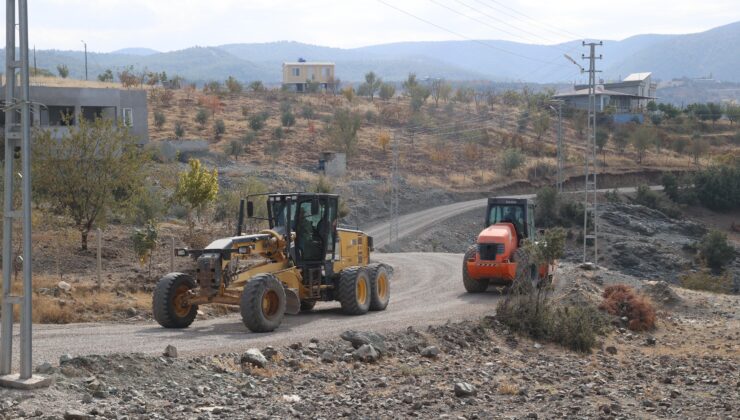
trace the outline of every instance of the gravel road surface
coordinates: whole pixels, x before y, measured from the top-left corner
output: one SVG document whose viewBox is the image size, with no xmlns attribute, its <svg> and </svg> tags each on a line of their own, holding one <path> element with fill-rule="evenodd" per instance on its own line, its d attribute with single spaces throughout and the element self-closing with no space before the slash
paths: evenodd
<svg viewBox="0 0 740 420">
<path fill-rule="evenodd" d="M 378 260 L 392 265 L 395 269 L 392 285 L 392 298 L 386 311 L 369 313 L 362 316 L 347 316 L 340 313 L 338 302 L 319 303 L 313 312 L 293 316 L 287 315 L 279 329 L 273 333 L 258 334 L 249 332 L 236 314 L 208 320 L 196 320 L 190 328 L 179 330 L 164 329 L 154 322 L 131 324 L 96 324 L 34 325 L 34 365 L 47 361 L 55 364 L 61 354 L 81 355 L 126 352 L 161 353 L 168 344 L 176 346 L 181 354 L 213 354 L 232 351 L 243 351 L 247 348 L 287 344 L 299 341 L 306 342 L 311 338 L 336 338 L 342 332 L 349 329 L 383 331 L 392 330 L 407 326 L 424 326 L 469 318 L 490 312 L 494 307 L 499 296 L 495 289 L 483 295 L 469 295 L 465 293 L 459 274 L 462 256 L 457 254 L 416 253 L 376 254 Z M 13 354 L 17 360 L 17 351 Z"/>
</svg>

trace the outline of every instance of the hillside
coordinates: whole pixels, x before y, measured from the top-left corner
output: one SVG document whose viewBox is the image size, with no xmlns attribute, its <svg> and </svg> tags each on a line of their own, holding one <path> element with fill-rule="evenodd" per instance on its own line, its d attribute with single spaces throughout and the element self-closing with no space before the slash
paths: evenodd
<svg viewBox="0 0 740 420">
<path fill-rule="evenodd" d="M 533 83 L 572 82 L 580 77 L 576 68 L 562 57 L 565 53 L 577 58 L 584 51 L 579 40 L 553 45 L 538 45 L 496 40 L 471 41 L 409 42 L 386 44 L 347 49 L 325 47 L 297 42 L 237 43 L 207 47 L 194 47 L 178 51 L 160 52 L 145 48 L 127 48 L 108 53 L 88 53 L 89 73 L 94 77 L 109 68 L 116 72 L 129 65 L 139 69 L 179 74 L 192 81 L 222 80 L 230 75 L 244 81 L 261 80 L 267 83 L 278 83 L 280 79 L 280 63 L 301 57 L 310 60 L 329 60 L 337 63 L 337 75 L 346 82 L 360 81 L 366 71 L 374 70 L 387 80 L 400 82 L 410 71 L 425 77 L 442 77 L 452 80 L 470 80 L 517 81 Z M 605 57 L 599 64 L 604 79 L 616 79 L 631 72 L 652 71 L 658 80 L 685 77 L 694 78 L 711 74 L 721 81 L 740 82 L 740 60 L 735 52 L 740 45 L 740 21 L 700 33 L 680 35 L 637 35 L 619 41 L 606 39 L 599 51 Z M 84 78 L 84 57 L 82 51 L 37 50 L 37 66 L 54 71 L 58 64 L 67 64 L 71 77 Z"/>
</svg>

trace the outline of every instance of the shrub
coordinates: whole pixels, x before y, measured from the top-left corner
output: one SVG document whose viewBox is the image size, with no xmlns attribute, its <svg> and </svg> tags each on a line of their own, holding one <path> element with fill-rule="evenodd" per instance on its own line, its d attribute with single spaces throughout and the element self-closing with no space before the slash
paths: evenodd
<svg viewBox="0 0 740 420">
<path fill-rule="evenodd" d="M 639 185 L 636 192 L 635 201 L 637 203 L 653 209 L 658 209 L 659 205 L 659 197 L 657 192 L 651 190 L 649 186 L 642 184 L 644 185 Z"/>
<path fill-rule="evenodd" d="M 510 148 L 505 150 L 501 158 L 500 163 L 501 168 L 505 175 L 509 176 L 525 162 L 525 158 L 521 151 L 517 149 Z"/>
<path fill-rule="evenodd" d="M 527 169 L 527 178 L 532 181 L 545 178 L 549 178 L 553 176 L 557 173 L 557 169 L 555 165 L 542 161 L 538 161 Z"/>
<path fill-rule="evenodd" d="M 700 257 L 704 264 L 716 273 L 721 272 L 725 266 L 734 260 L 735 256 L 735 248 L 727 242 L 727 235 L 723 232 L 716 230 L 710 230 L 701 240 L 698 247 Z"/>
<path fill-rule="evenodd" d="M 175 124 L 174 128 L 174 132 L 177 139 L 181 139 L 185 134 L 185 131 L 183 123 L 179 121 L 178 120 Z"/>
<path fill-rule="evenodd" d="M 243 153 L 244 149 L 244 143 L 241 142 L 237 140 L 232 140 L 229 144 L 228 153 L 232 156 L 233 156 L 235 160 L 238 160 L 238 157 Z"/>
<path fill-rule="evenodd" d="M 315 113 L 314 109 L 311 104 L 306 104 L 304 105 L 303 105 L 301 114 L 304 119 L 314 119 L 315 117 Z"/>
<path fill-rule="evenodd" d="M 365 114 L 365 118 L 366 122 L 371 123 L 375 123 L 377 120 L 377 114 L 371 110 L 367 110 Z"/>
<path fill-rule="evenodd" d="M 236 94 L 241 93 L 243 89 L 243 85 L 237 80 L 233 77 L 229 76 L 225 83 L 226 86 L 230 94 Z"/>
<path fill-rule="evenodd" d="M 264 128 L 266 119 L 261 115 L 254 115 L 250 117 L 249 122 L 249 127 L 256 132 L 259 131 L 263 128 Z"/>
<path fill-rule="evenodd" d="M 164 114 L 160 111 L 155 111 L 154 114 L 154 123 L 157 130 L 161 130 L 166 121 L 166 118 Z"/>
<path fill-rule="evenodd" d="M 552 314 L 553 318 L 552 324 L 549 333 L 551 339 L 561 345 L 572 350 L 584 353 L 589 352 L 596 344 L 597 336 L 606 334 L 607 321 L 601 312 L 595 307 L 591 305 L 573 306 L 556 306 Z"/>
<path fill-rule="evenodd" d="M 250 145 L 256 141 L 257 137 L 256 133 L 253 131 L 249 131 L 243 136 L 242 140 L 245 146 L 249 146 Z"/>
<path fill-rule="evenodd" d="M 200 108 L 197 112 L 195 118 L 195 122 L 199 125 L 201 129 L 204 128 L 206 123 L 207 123 L 209 116 L 208 111 L 202 108 Z"/>
<path fill-rule="evenodd" d="M 266 89 L 261 81 L 254 81 L 249 84 L 249 89 L 254 92 L 262 92 Z"/>
<path fill-rule="evenodd" d="M 584 208 L 582 202 L 570 201 L 563 201 L 559 207 L 559 214 L 562 221 L 572 224 L 577 224 L 575 225 L 583 224 L 584 216 Z"/>
<path fill-rule="evenodd" d="M 396 91 L 395 85 L 387 83 L 384 83 L 380 85 L 379 96 L 382 100 L 386 101 L 392 98 L 395 94 L 395 89 Z"/>
<path fill-rule="evenodd" d="M 273 139 L 278 140 L 282 139 L 284 136 L 284 131 L 282 127 L 276 127 L 273 131 Z"/>
<path fill-rule="evenodd" d="M 699 271 L 699 272 L 687 274 L 681 277 L 680 282 L 681 286 L 688 289 L 707 291 L 714 293 L 732 293 L 734 288 L 733 283 L 732 276 L 728 274 L 717 276 L 705 271 Z"/>
<path fill-rule="evenodd" d="M 613 204 L 617 203 L 621 203 L 621 199 L 619 193 L 617 189 L 613 189 L 613 190 L 605 192 L 604 194 L 605 200 L 606 198 L 607 203 L 611 203 Z"/>
<path fill-rule="evenodd" d="M 605 318 L 593 305 L 584 305 L 578 306 L 553 304 L 545 293 L 533 293 L 529 294 L 511 294 L 497 305 L 496 318 L 512 330 L 528 336 L 534 339 L 544 339 L 555 342 L 572 350 L 587 353 L 596 345 L 597 336 L 605 334 L 607 323 Z"/>
<path fill-rule="evenodd" d="M 281 122 L 283 127 L 290 127 L 294 125 L 295 125 L 296 120 L 294 114 L 289 110 L 285 111 L 283 111 L 281 118 Z"/>
<path fill-rule="evenodd" d="M 601 309 L 612 315 L 627 318 L 627 324 L 629 329 L 635 331 L 640 331 L 651 330 L 655 328 L 655 311 L 649 299 L 635 292 L 634 288 L 621 284 L 606 287 L 602 296 L 604 299 L 599 307 Z"/>
<path fill-rule="evenodd" d="M 220 139 L 223 134 L 225 133 L 226 129 L 224 121 L 221 119 L 219 119 L 214 122 L 214 135 L 216 139 Z"/>
<path fill-rule="evenodd" d="M 740 164 L 730 165 L 714 166 L 701 171 L 697 172 L 693 178 L 694 190 L 699 203 L 713 210 L 722 211 L 727 211 L 740 208 Z"/>
</svg>

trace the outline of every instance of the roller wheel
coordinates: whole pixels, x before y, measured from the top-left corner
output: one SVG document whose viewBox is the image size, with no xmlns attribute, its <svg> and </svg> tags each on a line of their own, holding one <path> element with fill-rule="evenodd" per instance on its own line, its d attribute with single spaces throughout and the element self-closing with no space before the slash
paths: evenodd
<svg viewBox="0 0 740 420">
<path fill-rule="evenodd" d="M 350 315 L 359 315 L 367 313 L 370 307 L 371 285 L 368 271 L 361 267 L 351 267 L 342 271 L 337 289 L 337 295 L 344 313 Z"/>
<path fill-rule="evenodd" d="M 240 309 L 243 322 L 248 329 L 253 332 L 269 332 L 274 330 L 280 325 L 285 313 L 286 305 L 286 297 L 284 287 L 277 278 L 271 274 L 260 274 L 251 278 L 245 286 L 241 296 Z"/>
<path fill-rule="evenodd" d="M 191 276 L 183 273 L 169 273 L 160 279 L 155 288 L 153 296 L 153 315 L 156 321 L 162 326 L 166 328 L 186 328 L 193 322 L 197 314 L 198 305 L 191 305 L 185 304 L 185 298 L 190 290 L 195 288 L 195 283 Z"/>
<path fill-rule="evenodd" d="M 468 272 L 467 265 L 467 260 L 474 258 L 477 252 L 477 245 L 471 245 L 465 253 L 462 268 L 462 273 L 463 283 L 465 288 L 468 293 L 481 293 L 486 291 L 489 285 L 489 279 L 482 279 L 478 280 L 471 278 Z"/>
<path fill-rule="evenodd" d="M 313 310 L 316 304 L 316 301 L 301 301 L 300 308 L 301 312 L 307 312 Z"/>
<path fill-rule="evenodd" d="M 373 264 L 368 266 L 368 270 L 370 281 L 370 303 L 369 310 L 374 311 L 381 311 L 386 309 L 390 299 L 390 284 L 391 272 L 388 267 L 382 264 Z"/>
</svg>

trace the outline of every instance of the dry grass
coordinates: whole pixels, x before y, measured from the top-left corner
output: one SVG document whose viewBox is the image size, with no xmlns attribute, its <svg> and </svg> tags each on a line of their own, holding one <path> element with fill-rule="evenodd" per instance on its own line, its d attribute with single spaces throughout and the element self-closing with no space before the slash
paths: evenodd
<svg viewBox="0 0 740 420">
<path fill-rule="evenodd" d="M 627 318 L 629 330 L 638 331 L 651 330 L 655 328 L 656 313 L 652 304 L 648 298 L 637 293 L 632 287 L 624 285 L 614 285 L 605 287 L 603 294 L 604 299 L 599 309 L 606 310 L 609 314 Z"/>
<path fill-rule="evenodd" d="M 500 394 L 505 395 L 519 395 L 520 389 L 518 385 L 508 380 L 504 380 L 498 383 L 497 389 Z"/>
<path fill-rule="evenodd" d="M 151 311 L 151 294 L 143 292 L 124 293 L 105 289 L 97 291 L 94 284 L 86 284 L 72 283 L 73 289 L 70 293 L 59 292 L 57 296 L 52 295 L 59 281 L 56 277 L 35 275 L 33 279 L 33 291 L 32 299 L 33 309 L 32 318 L 34 323 L 57 324 L 64 324 L 76 322 L 85 322 L 109 320 L 119 320 L 126 317 L 126 312 L 133 307 L 138 313 Z M 22 295 L 22 282 L 18 280 L 13 282 L 13 294 Z M 14 305 L 14 320 L 18 321 L 20 317 L 20 305 Z"/>
</svg>

